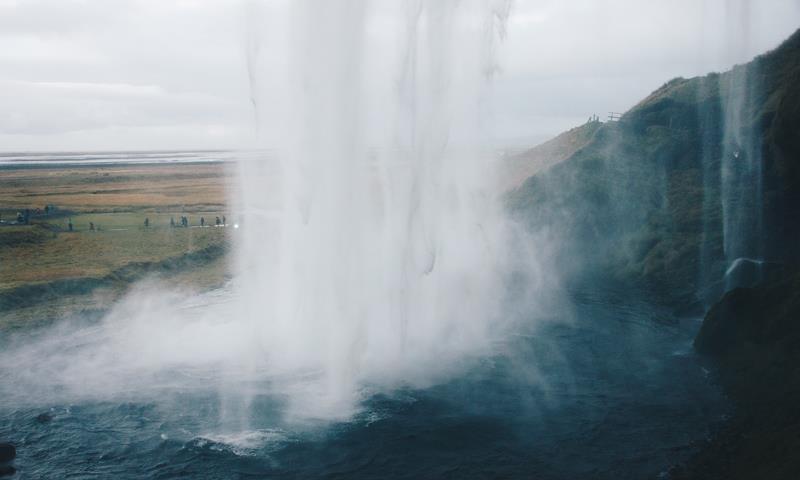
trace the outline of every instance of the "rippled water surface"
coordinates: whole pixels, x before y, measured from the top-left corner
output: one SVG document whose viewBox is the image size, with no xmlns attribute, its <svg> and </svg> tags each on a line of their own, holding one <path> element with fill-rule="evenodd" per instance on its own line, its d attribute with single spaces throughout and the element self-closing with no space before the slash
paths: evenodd
<svg viewBox="0 0 800 480">
<path fill-rule="evenodd" d="M 229 405 L 237 393 L 198 388 L 152 389 L 158 394 L 132 395 L 135 400 L 45 404 L 33 398 L 29 407 L 0 402 L 0 437 L 18 445 L 17 478 L 348 478 L 487 478 L 518 477 L 543 479 L 608 478 L 657 478 L 659 474 L 688 456 L 726 409 L 723 400 L 690 348 L 698 320 L 676 320 L 644 303 L 583 294 L 577 296 L 569 321 L 555 322 L 533 332 L 519 331 L 496 356 L 472 361 L 455 377 L 434 386 L 371 394 L 366 389 L 362 408 L 348 421 L 288 421 L 280 394 L 259 394 L 258 384 L 246 387 L 255 394 L 247 407 L 254 415 L 245 429 L 230 429 Z M 14 387 L 6 384 L 0 388 L 7 392 Z M 0 374 L 8 376 L 8 364 Z"/>
</svg>

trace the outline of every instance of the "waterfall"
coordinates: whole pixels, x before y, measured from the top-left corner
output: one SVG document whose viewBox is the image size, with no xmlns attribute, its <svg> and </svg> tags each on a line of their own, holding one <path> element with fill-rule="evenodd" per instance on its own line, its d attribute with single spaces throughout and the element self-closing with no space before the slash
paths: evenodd
<svg viewBox="0 0 800 480">
<path fill-rule="evenodd" d="M 487 350 L 493 331 L 501 330 L 500 306 L 507 230 L 492 180 L 491 153 L 486 150 L 481 124 L 487 114 L 484 95 L 496 68 L 494 50 L 508 14 L 509 3 L 486 1 L 411 1 L 401 5 L 381 5 L 355 0 L 292 2 L 287 10 L 264 10 L 248 19 L 259 38 L 250 38 L 251 87 L 265 158 L 241 164 L 239 205 L 241 229 L 238 251 L 242 313 L 252 330 L 252 353 L 279 370 L 304 371 L 321 378 L 319 396 L 332 408 L 353 404 L 359 382 L 405 381 L 467 354 Z"/>
<path fill-rule="evenodd" d="M 702 81 L 698 93 L 698 117 L 701 139 L 701 165 L 704 195 L 703 208 L 703 234 L 700 253 L 698 290 L 706 302 L 713 302 L 721 292 L 761 280 L 764 256 L 763 181 L 760 126 L 756 122 L 756 109 L 762 89 L 758 61 L 745 65 L 735 65 L 730 72 L 710 75 Z M 745 0 L 729 0 L 725 5 L 726 42 L 728 49 L 726 60 L 733 62 L 737 56 L 749 49 L 749 3 Z"/>
<path fill-rule="evenodd" d="M 453 377 L 488 356 L 499 355 L 521 319 L 529 332 L 543 306 L 558 303 L 552 269 L 540 266 L 548 257 L 546 243 L 535 243 L 505 215 L 493 175 L 497 163 L 483 129 L 489 115 L 488 89 L 497 69 L 495 53 L 508 13 L 508 3 L 485 0 L 382 2 L 350 0 L 254 2 L 246 9 L 248 22 L 246 52 L 248 91 L 261 148 L 240 156 L 238 187 L 233 189 L 228 233 L 234 241 L 235 278 L 225 288 L 188 298 L 168 284 L 144 282 L 113 307 L 98 324 L 85 328 L 67 322 L 14 351 L 29 368 L 14 374 L 20 401 L 32 396 L 69 401 L 160 397 L 181 405 L 183 393 L 193 391 L 214 400 L 217 431 L 229 435 L 283 422 L 353 418 L 365 398 L 404 387 L 422 388 Z"/>
<path fill-rule="evenodd" d="M 737 66 L 728 75 L 721 86 L 723 102 L 723 120 L 724 124 L 723 145 L 721 156 L 721 183 L 720 190 L 723 224 L 724 252 L 728 274 L 726 278 L 726 289 L 735 288 L 738 282 L 731 274 L 732 267 L 743 259 L 755 259 L 758 266 L 763 258 L 763 189 L 761 143 L 761 133 L 755 123 L 754 99 L 759 92 L 757 62 L 748 66 Z"/>
</svg>

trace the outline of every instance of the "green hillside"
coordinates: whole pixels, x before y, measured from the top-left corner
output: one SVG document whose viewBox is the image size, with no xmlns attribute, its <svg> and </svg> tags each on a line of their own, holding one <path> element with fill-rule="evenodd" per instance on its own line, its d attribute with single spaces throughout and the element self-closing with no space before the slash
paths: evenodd
<svg viewBox="0 0 800 480">
<path fill-rule="evenodd" d="M 645 284 L 674 299 L 711 301 L 723 293 L 719 284 L 730 262 L 725 253 L 726 246 L 771 262 L 794 262 L 798 255 L 794 247 L 800 239 L 798 223 L 793 217 L 800 204 L 800 89 L 800 31 L 775 50 L 724 73 L 689 79 L 672 79 L 622 116 L 620 121 L 600 124 L 589 141 L 566 159 L 534 175 L 509 194 L 508 201 L 513 212 L 533 229 L 546 228 L 554 230 L 562 241 L 561 263 L 568 272 L 600 271 L 622 280 Z M 739 162 L 760 162 L 760 174 L 728 182 L 725 196 L 738 202 L 723 202 L 722 181 Z M 741 226 L 735 239 L 730 233 L 726 245 L 724 213 L 728 207 L 728 222 Z"/>
</svg>

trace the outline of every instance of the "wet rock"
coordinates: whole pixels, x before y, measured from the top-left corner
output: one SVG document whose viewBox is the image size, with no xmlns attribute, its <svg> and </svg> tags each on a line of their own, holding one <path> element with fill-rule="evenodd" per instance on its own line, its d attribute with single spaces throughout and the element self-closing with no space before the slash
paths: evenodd
<svg viewBox="0 0 800 480">
<path fill-rule="evenodd" d="M 0 464 L 0 477 L 4 477 L 13 475 L 16 473 L 16 469 L 12 466 L 7 464 Z"/>
<path fill-rule="evenodd" d="M 49 412 L 45 412 L 40 414 L 36 417 L 36 421 L 40 423 L 47 423 L 51 421 L 52 421 L 53 417 Z"/>
<path fill-rule="evenodd" d="M 696 479 L 800 479 L 800 458 L 794 452 L 800 450 L 800 415 L 796 406 L 800 403 L 800 332 L 800 270 L 777 280 L 749 288 L 738 288 L 726 294 L 708 313 L 695 342 L 695 349 L 716 364 L 719 381 L 726 392 L 736 404 L 736 414 L 687 465 L 683 473 L 671 475 L 674 480 Z"/>
<path fill-rule="evenodd" d="M 773 280 L 783 274 L 782 267 L 780 263 L 748 258 L 737 258 L 729 267 L 725 272 L 724 281 L 727 290 L 732 290 L 736 288 L 750 288 L 762 283 Z"/>
<path fill-rule="evenodd" d="M 10 443 L 4 442 L 0 442 L 0 463 L 6 463 L 12 461 L 16 456 L 16 449 L 14 445 Z"/>
<path fill-rule="evenodd" d="M 800 272 L 793 275 L 752 288 L 738 288 L 728 293 L 715 305 L 709 311 L 695 341 L 695 347 L 699 352 L 714 356 L 726 364 L 730 363 L 749 372 L 762 363 L 755 360 L 774 360 L 777 354 L 795 354 L 791 340 L 800 337 L 800 324 L 796 318 L 800 312 Z M 762 375 L 762 371 L 753 375 L 759 379 Z"/>
</svg>

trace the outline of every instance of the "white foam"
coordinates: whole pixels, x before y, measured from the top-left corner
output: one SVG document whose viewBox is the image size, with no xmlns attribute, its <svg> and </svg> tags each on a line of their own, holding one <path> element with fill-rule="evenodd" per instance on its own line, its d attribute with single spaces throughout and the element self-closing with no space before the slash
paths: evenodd
<svg viewBox="0 0 800 480">
<path fill-rule="evenodd" d="M 209 448 L 221 450 L 228 450 L 239 456 L 252 456 L 265 451 L 269 452 L 281 446 L 290 440 L 289 436 L 281 430 L 268 429 L 264 430 L 245 431 L 226 434 L 212 433 L 196 437 L 202 447 L 206 445 L 202 441 L 207 441 L 215 444 Z"/>
</svg>

